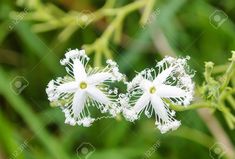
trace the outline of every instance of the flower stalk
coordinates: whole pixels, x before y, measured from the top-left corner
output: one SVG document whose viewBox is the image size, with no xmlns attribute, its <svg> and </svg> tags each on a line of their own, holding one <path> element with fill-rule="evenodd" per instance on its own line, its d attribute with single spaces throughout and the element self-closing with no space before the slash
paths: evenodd
<svg viewBox="0 0 235 159">
<path fill-rule="evenodd" d="M 208 102 L 201 102 L 193 104 L 190 105 L 186 107 L 182 107 L 181 105 L 174 105 L 169 102 L 170 107 L 172 110 L 179 111 L 183 111 L 195 109 L 204 108 L 212 108 L 211 104 Z"/>
</svg>

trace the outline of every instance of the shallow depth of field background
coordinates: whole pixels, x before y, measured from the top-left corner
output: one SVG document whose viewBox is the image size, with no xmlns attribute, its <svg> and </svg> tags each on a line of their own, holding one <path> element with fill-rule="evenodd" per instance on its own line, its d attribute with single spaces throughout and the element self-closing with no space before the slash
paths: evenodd
<svg viewBox="0 0 235 159">
<path fill-rule="evenodd" d="M 60 40 L 57 36 L 61 32 L 61 28 L 41 33 L 36 33 L 31 29 L 35 21 L 25 21 L 24 14 L 14 21 L 10 17 L 13 11 L 24 11 L 27 7 L 18 7 L 14 1 L 6 0 L 1 0 L 0 5 L 0 159 L 57 159 L 74 159 L 78 158 L 101 159 L 147 159 L 151 158 L 184 159 L 196 158 L 205 159 L 222 158 L 226 152 L 218 152 L 219 156 L 212 154 L 221 143 L 215 140 L 209 129 L 196 110 L 177 112 L 177 119 L 181 120 L 182 126 L 176 131 L 162 135 L 155 127 L 154 118 L 150 119 L 143 118 L 133 124 L 126 121 L 122 118 L 116 119 L 105 119 L 95 123 L 90 128 L 74 127 L 64 124 L 64 115 L 59 108 L 50 108 L 45 91 L 46 85 L 53 78 L 65 75 L 67 71 L 58 63 L 68 48 L 80 48 L 84 44 L 89 44 L 99 37 L 108 25 L 111 19 L 102 19 L 98 22 L 79 29 L 75 32 L 65 41 Z M 197 84 L 201 84 L 203 80 L 204 61 L 212 61 L 216 64 L 225 64 L 231 55 L 230 51 L 235 49 L 235 0 L 194 0 L 158 0 L 153 11 L 151 18 L 145 26 L 139 25 L 141 10 L 136 11 L 128 15 L 123 26 L 123 36 L 120 44 L 110 43 L 110 48 L 113 53 L 114 58 L 120 66 L 120 70 L 127 75 L 130 80 L 136 72 L 145 68 L 154 66 L 156 60 L 160 60 L 166 55 L 176 54 L 180 56 L 191 55 L 190 66 L 196 70 L 195 80 Z M 105 1 L 92 0 L 61 0 L 48 2 L 54 4 L 65 11 L 73 10 L 82 11 L 94 11 L 102 7 Z M 228 128 L 220 114 L 215 113 L 213 119 L 221 125 L 230 141 L 235 145 L 235 133 Z M 116 2 L 116 6 L 122 6 L 134 1 L 121 0 Z M 124 87 L 120 89 L 124 92 Z"/>
</svg>

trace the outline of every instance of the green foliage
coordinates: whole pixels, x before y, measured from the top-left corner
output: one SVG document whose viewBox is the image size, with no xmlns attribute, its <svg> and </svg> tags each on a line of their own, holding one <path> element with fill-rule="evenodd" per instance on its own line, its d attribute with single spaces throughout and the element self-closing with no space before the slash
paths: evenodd
<svg viewBox="0 0 235 159">
<path fill-rule="evenodd" d="M 170 158 L 168 159 L 209 158 L 216 142 L 222 150 L 224 158 L 233 159 L 235 140 L 234 128 L 235 124 L 235 52 L 229 53 L 235 47 L 235 21 L 234 10 L 235 4 L 233 0 L 227 0 L 222 3 L 206 0 L 191 1 L 181 0 L 160 0 L 118 1 L 114 0 L 98 1 L 60 1 L 46 2 L 38 0 L 19 0 L 15 1 L 1 0 L 0 5 L 0 110 L 0 158 L 32 158 L 57 159 L 78 158 L 77 152 L 82 143 L 90 143 L 95 149 L 94 153 L 88 158 L 101 159 Z M 140 71 L 144 68 L 154 66 L 156 61 L 167 55 L 176 56 L 191 56 L 190 64 L 197 72 L 195 76 L 196 87 L 195 94 L 195 101 L 188 107 L 182 107 L 171 104 L 171 108 L 177 111 L 177 118 L 181 119 L 182 125 L 178 130 L 162 135 L 154 127 L 154 121 L 150 119 L 142 119 L 134 124 L 126 122 L 121 116 L 117 119 L 105 119 L 95 123 L 91 128 L 73 127 L 64 124 L 64 115 L 58 108 L 50 108 L 45 92 L 46 85 L 52 77 L 62 76 L 66 73 L 59 64 L 59 60 L 67 48 L 85 48 L 92 60 L 94 66 L 101 66 L 107 58 L 113 58 L 120 66 L 121 72 L 125 73 L 131 79 L 136 71 Z M 217 28 L 211 21 L 216 10 L 223 10 L 228 17 Z M 22 75 L 28 84 L 22 91 L 18 92 L 12 88 L 16 84 L 14 78 Z M 195 110 L 202 108 L 208 108 L 212 113 L 207 116 L 208 120 Z M 159 140 L 160 147 L 154 147 Z M 124 93 L 125 88 L 121 86 Z"/>
</svg>

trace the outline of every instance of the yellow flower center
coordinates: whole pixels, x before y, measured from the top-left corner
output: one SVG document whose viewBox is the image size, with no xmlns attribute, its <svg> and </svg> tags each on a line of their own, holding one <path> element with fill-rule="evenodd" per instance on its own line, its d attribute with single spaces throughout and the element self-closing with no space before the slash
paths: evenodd
<svg viewBox="0 0 235 159">
<path fill-rule="evenodd" d="M 149 90 L 150 93 L 153 94 L 156 92 L 156 89 L 153 85 Z"/>
<path fill-rule="evenodd" d="M 86 89 L 87 87 L 87 83 L 85 82 L 81 82 L 80 85 L 81 90 L 82 89 Z"/>
</svg>

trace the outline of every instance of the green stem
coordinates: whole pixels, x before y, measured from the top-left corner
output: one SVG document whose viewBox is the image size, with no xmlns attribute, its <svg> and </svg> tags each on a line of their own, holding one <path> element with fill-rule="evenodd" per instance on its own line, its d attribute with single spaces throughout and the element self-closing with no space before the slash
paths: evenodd
<svg viewBox="0 0 235 159">
<path fill-rule="evenodd" d="M 102 62 L 101 58 L 102 60 L 102 53 L 99 51 L 97 51 L 94 57 L 94 66 L 99 67 L 103 66 L 102 65 L 101 60 Z"/>
<path fill-rule="evenodd" d="M 169 104 L 171 109 L 175 110 L 176 111 L 183 111 L 195 109 L 202 108 L 212 108 L 211 104 L 210 104 L 206 102 L 201 102 L 203 103 L 198 103 L 187 106 L 176 105 L 170 104 Z"/>
<path fill-rule="evenodd" d="M 235 110 L 235 100 L 232 95 L 229 95 L 227 98 L 228 101 L 234 110 Z"/>
<path fill-rule="evenodd" d="M 205 80 L 208 82 L 206 83 L 211 83 L 212 78 L 211 77 L 212 72 L 214 67 L 214 63 L 212 62 L 206 62 L 205 65 L 205 74 L 204 72 Z"/>
<path fill-rule="evenodd" d="M 141 25 L 145 25 L 147 23 L 151 13 L 154 7 L 155 1 L 156 0 L 149 0 L 149 1 L 146 6 L 145 9 L 145 10 L 141 18 L 140 23 Z"/>
<path fill-rule="evenodd" d="M 126 15 L 130 13 L 130 12 L 134 12 L 133 11 L 138 9 L 146 5 L 147 4 L 149 3 L 145 1 L 147 0 L 139 0 L 141 1 L 136 1 L 123 7 L 119 9 L 119 13 L 122 13 Z"/>
<path fill-rule="evenodd" d="M 104 5 L 103 8 L 113 8 L 116 2 L 116 0 L 107 0 Z"/>
<path fill-rule="evenodd" d="M 228 114 L 223 113 L 223 115 L 227 124 L 231 130 L 234 129 L 234 125 L 230 118 L 228 118 L 230 117 L 226 115 Z"/>
</svg>

